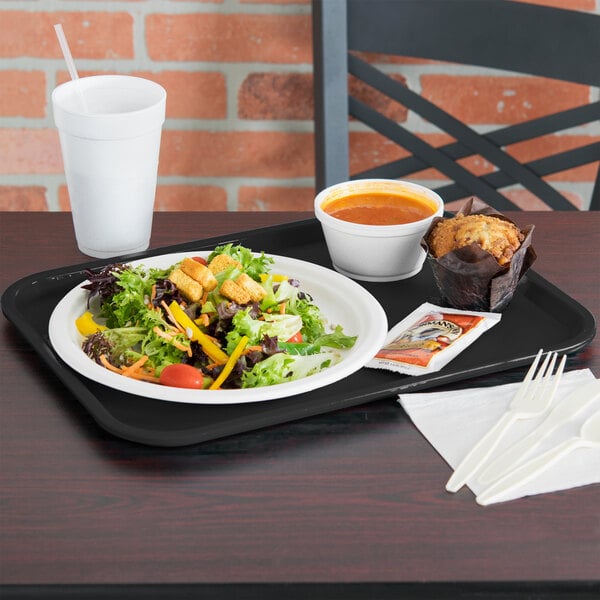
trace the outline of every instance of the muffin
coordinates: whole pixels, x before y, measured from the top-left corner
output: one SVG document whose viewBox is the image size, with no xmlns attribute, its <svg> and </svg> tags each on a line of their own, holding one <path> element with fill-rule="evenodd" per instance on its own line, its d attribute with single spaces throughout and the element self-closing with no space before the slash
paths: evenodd
<svg viewBox="0 0 600 600">
<path fill-rule="evenodd" d="M 451 219 L 445 219 L 438 222 L 431 232 L 429 239 L 429 245 L 431 253 L 434 257 L 438 258 L 452 251 L 474 243 L 490 254 L 503 266 L 509 264 L 525 237 L 521 231 L 512 223 L 495 217 L 479 214 L 459 215 Z"/>
<path fill-rule="evenodd" d="M 533 224 L 521 230 L 511 221 L 482 202 L 470 199 L 454 217 L 436 219 L 422 241 L 437 284 L 444 301 L 454 308 L 497 312 L 503 310 L 512 298 L 519 281 L 536 257 L 531 244 Z"/>
</svg>

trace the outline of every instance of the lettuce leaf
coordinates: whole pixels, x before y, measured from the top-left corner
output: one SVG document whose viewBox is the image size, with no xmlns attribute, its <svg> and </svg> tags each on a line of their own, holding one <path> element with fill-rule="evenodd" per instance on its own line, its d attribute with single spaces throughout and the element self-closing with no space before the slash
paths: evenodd
<svg viewBox="0 0 600 600">
<path fill-rule="evenodd" d="M 116 274 L 119 291 L 103 302 L 100 314 L 105 317 L 108 328 L 105 333 L 113 348 L 118 348 L 112 352 L 112 364 L 126 364 L 135 360 L 145 354 L 149 356 L 148 365 L 156 368 L 158 374 L 167 365 L 181 362 L 186 354 L 154 331 L 155 327 L 164 332 L 170 329 L 161 311 L 149 309 L 147 304 L 152 292 L 152 287 L 157 281 L 167 278 L 169 270 L 149 269 L 141 267 L 130 267 Z M 187 346 L 191 343 L 187 337 L 181 333 L 174 336 L 181 346 Z"/>
<path fill-rule="evenodd" d="M 105 298 L 101 308 L 101 315 L 107 318 L 106 324 L 110 328 L 133 326 L 138 324 L 140 313 L 148 312 L 146 304 L 152 292 L 152 286 L 160 279 L 168 277 L 168 271 L 157 269 L 146 269 L 142 266 L 138 267 L 130 267 L 120 272 L 114 274 L 117 280 L 116 285 L 118 291 L 109 298 Z"/>
<path fill-rule="evenodd" d="M 286 341 L 302 329 L 302 320 L 300 316 L 289 314 L 273 314 L 263 313 L 263 319 L 259 320 L 254 318 L 249 314 L 251 309 L 247 309 L 236 313 L 232 320 L 232 330 L 226 335 L 227 345 L 227 353 L 230 354 L 236 346 L 242 336 L 246 336 L 249 338 L 248 345 L 254 345 L 260 343 L 264 336 L 273 337 Z"/>
<path fill-rule="evenodd" d="M 273 307 L 284 301 L 286 302 L 286 314 L 291 314 L 299 316 L 302 320 L 303 325 L 301 331 L 305 342 L 313 342 L 325 333 L 324 318 L 320 310 L 312 301 L 309 295 L 304 292 L 298 287 L 291 284 L 287 281 L 284 281 L 279 284 L 275 284 L 270 277 L 262 285 L 267 291 L 267 295 L 262 301 L 260 306 L 263 311 Z"/>
<path fill-rule="evenodd" d="M 349 336 L 343 333 L 343 328 L 339 325 L 337 325 L 331 334 L 323 334 L 314 340 L 313 344 L 319 346 L 325 346 L 340 349 L 345 349 L 353 347 L 358 336 Z"/>
<path fill-rule="evenodd" d="M 274 259 L 266 256 L 263 251 L 260 255 L 255 256 L 251 250 L 243 246 L 230 243 L 225 245 L 217 246 L 211 253 L 208 258 L 208 262 L 220 254 L 225 254 L 239 262 L 242 266 L 245 273 L 256 281 L 260 281 L 260 275 L 265 274 L 269 272 L 269 265 L 274 264 Z"/>
<path fill-rule="evenodd" d="M 242 387 L 249 388 L 273 385 L 292 381 L 312 375 L 339 362 L 339 356 L 331 352 L 323 352 L 306 356 L 300 355 L 289 355 L 282 353 L 277 353 L 258 363 L 249 371 L 244 373 L 242 377 Z"/>
</svg>

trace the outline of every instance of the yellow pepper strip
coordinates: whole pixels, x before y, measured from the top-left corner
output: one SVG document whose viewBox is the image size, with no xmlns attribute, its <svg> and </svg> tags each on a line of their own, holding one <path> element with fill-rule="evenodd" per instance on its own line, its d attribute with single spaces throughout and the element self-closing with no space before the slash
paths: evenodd
<svg viewBox="0 0 600 600">
<path fill-rule="evenodd" d="M 93 334 L 106 329 L 106 326 L 100 325 L 94 321 L 93 316 L 91 312 L 87 311 L 78 318 L 75 321 L 76 326 L 81 335 L 87 337 Z"/>
<path fill-rule="evenodd" d="M 181 308 L 176 301 L 172 301 L 169 308 L 177 322 L 186 330 L 190 330 L 192 334 L 191 339 L 199 342 L 205 353 L 216 363 L 226 363 L 230 357 L 213 342 L 210 339 L 207 335 L 203 333 Z"/>
<path fill-rule="evenodd" d="M 222 384 L 230 374 L 236 362 L 243 352 L 249 338 L 247 336 L 243 336 L 238 343 L 216 380 L 210 385 L 209 389 L 214 390 L 219 389 Z"/>
<path fill-rule="evenodd" d="M 288 276 L 281 274 L 267 274 L 261 273 L 260 276 L 261 282 L 263 283 L 270 277 L 272 278 L 273 282 L 280 282 L 288 280 Z"/>
</svg>

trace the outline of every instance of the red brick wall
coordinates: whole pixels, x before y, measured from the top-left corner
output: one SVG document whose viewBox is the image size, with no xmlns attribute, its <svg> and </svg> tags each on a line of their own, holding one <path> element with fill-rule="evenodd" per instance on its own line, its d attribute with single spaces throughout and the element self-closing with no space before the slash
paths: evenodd
<svg viewBox="0 0 600 600">
<path fill-rule="evenodd" d="M 313 202 L 313 168 L 310 0 L 148 0 L 86 1 L 82 10 L 77 1 L 4 0 L 0 10 L 0 210 L 69 210 L 60 151 L 49 100 L 52 89 L 68 77 L 52 25 L 62 23 L 81 76 L 99 73 L 131 73 L 158 81 L 168 90 L 167 119 L 163 131 L 156 206 L 158 210 L 310 210 Z M 557 84 L 549 95 L 547 83 L 536 78 L 511 80 L 453 71 L 449 76 L 443 64 L 406 62 L 400 67 L 409 84 L 417 80 L 427 94 L 460 116 L 471 103 L 461 103 L 456 95 L 456 84 L 467 96 L 476 92 L 489 98 L 490 111 L 466 115 L 472 124 L 508 123 L 588 99 L 590 92 L 586 87 Z M 358 130 L 353 133 L 353 168 L 362 168 L 389 155 L 388 147 L 374 135 Z M 577 203 L 586 184 L 593 177 L 593 168 L 581 168 L 561 176 L 560 183 Z M 540 3 L 598 12 L 600 0 L 536 0 Z M 575 136 L 547 139 L 547 143 L 568 147 Z M 534 157 L 537 147 L 524 145 L 514 150 L 520 154 Z M 435 181 L 436 173 L 424 173 L 425 181 Z M 536 206 L 525 196 L 522 201 L 530 208 Z M 426 131 L 422 134 L 435 138 L 436 134 Z"/>
</svg>

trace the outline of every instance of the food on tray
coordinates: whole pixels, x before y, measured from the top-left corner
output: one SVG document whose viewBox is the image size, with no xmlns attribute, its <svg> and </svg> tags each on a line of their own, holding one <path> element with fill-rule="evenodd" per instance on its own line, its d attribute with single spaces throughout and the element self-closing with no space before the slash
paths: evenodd
<svg viewBox="0 0 600 600">
<path fill-rule="evenodd" d="M 423 245 L 428 254 L 428 260 L 444 302 L 455 308 L 469 310 L 491 311 L 495 312 L 503 310 L 511 300 L 520 280 L 537 257 L 531 245 L 534 226 L 530 225 L 522 230 L 506 217 L 481 202 L 470 199 L 453 218 L 436 218 L 423 240 Z"/>
<path fill-rule="evenodd" d="M 246 388 L 284 383 L 314 374 L 339 362 L 344 349 L 354 346 L 356 337 L 346 335 L 340 325 L 328 327 L 318 307 L 291 274 L 283 276 L 268 273 L 274 259 L 228 243 L 215 249 L 207 258 L 189 257 L 166 269 L 118 264 L 109 265 L 98 272 L 87 271 L 89 282 L 82 287 L 90 292 L 87 311 L 75 321 L 83 338 L 82 349 L 93 360 L 115 373 L 140 380 L 172 386 L 201 389 Z"/>
<path fill-rule="evenodd" d="M 437 207 L 433 201 L 415 194 L 403 193 L 394 193 L 386 191 L 371 191 L 354 193 L 325 202 L 322 207 L 325 212 L 338 219 L 355 223 L 371 225 L 395 225 L 415 222 L 429 217 L 435 213 Z"/>
<path fill-rule="evenodd" d="M 476 244 L 485 251 L 493 255 L 500 265 L 509 264 L 524 238 L 523 233 L 511 222 L 496 217 L 479 214 L 463 215 L 458 214 L 453 218 L 440 220 L 428 236 L 429 245 L 432 255 L 438 258 L 454 250 L 472 244 Z"/>
</svg>

